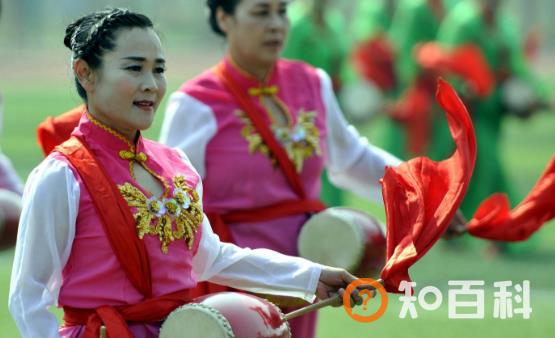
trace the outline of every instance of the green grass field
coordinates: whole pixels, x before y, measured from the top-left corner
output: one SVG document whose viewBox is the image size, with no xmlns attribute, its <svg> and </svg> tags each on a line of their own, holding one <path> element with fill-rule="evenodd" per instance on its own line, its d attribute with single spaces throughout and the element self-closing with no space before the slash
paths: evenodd
<svg viewBox="0 0 555 338">
<path fill-rule="evenodd" d="M 430 337 L 528 337 L 554 337 L 555 323 L 551 318 L 555 305 L 555 224 L 547 224 L 529 244 L 520 245 L 521 254 L 509 257 L 503 257 L 487 255 L 487 244 L 476 240 L 465 241 L 461 246 L 453 247 L 440 243 L 410 271 L 418 287 L 435 286 L 443 291 L 443 305 L 436 311 L 427 312 L 417 305 L 418 319 L 399 319 L 400 303 L 397 295 L 390 295 L 390 304 L 385 316 L 375 323 L 365 324 L 354 322 L 340 308 L 322 310 L 318 330 L 318 338 L 405 337 L 419 338 Z M 35 127 L 46 115 L 55 115 L 76 105 L 78 101 L 69 80 L 60 85 L 46 81 L 35 81 L 31 86 L 23 80 L 1 85 L 5 100 L 4 132 L 1 141 L 2 149 L 13 161 L 22 177 L 26 177 L 30 171 L 42 158 L 35 140 Z M 555 114 L 544 113 L 528 121 L 509 120 L 505 127 L 506 138 L 503 144 L 503 158 L 512 182 L 522 196 L 530 189 L 555 149 Z M 486 281 L 485 316 L 483 320 L 448 319 L 447 294 L 449 280 L 482 280 Z M 517 284 L 525 280 L 531 280 L 531 301 L 533 312 L 529 320 L 523 320 L 520 316 L 507 320 L 494 319 L 492 311 L 494 301 L 492 285 L 494 281 L 510 280 Z M 8 291 L 13 251 L 0 252 L 0 304 L 0 337 L 18 337 L 17 330 L 7 310 Z M 383 218 L 380 208 L 352 196 L 347 196 L 348 204 L 357 207 L 372 210 Z M 373 141 L 379 140 L 380 120 L 371 127 L 363 127 L 363 131 Z M 162 117 L 159 113 L 153 128 L 146 134 L 156 139 Z M 170 78 L 169 85 L 170 90 L 176 88 L 179 82 Z"/>
</svg>

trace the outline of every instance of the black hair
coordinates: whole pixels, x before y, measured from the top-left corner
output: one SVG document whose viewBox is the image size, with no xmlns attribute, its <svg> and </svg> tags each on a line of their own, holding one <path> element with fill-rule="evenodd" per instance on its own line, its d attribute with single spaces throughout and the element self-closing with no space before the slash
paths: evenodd
<svg viewBox="0 0 555 338">
<path fill-rule="evenodd" d="M 209 23 L 212 30 L 217 34 L 225 37 L 225 32 L 222 31 L 218 24 L 217 19 L 217 9 L 221 7 L 224 12 L 231 15 L 234 14 L 236 7 L 240 2 L 242 0 L 207 0 L 206 3 L 209 9 Z"/>
<path fill-rule="evenodd" d="M 72 60 L 79 59 L 85 60 L 91 69 L 97 69 L 101 67 L 102 63 L 102 57 L 106 51 L 112 51 L 115 47 L 114 42 L 116 32 L 124 28 L 152 28 L 153 25 L 150 19 L 144 15 L 132 12 L 127 9 L 116 8 L 111 10 L 111 8 L 91 13 L 76 20 L 66 27 L 64 41 L 64 45 L 72 51 Z M 75 82 L 79 96 L 86 102 L 87 98 L 86 92 L 75 76 Z"/>
</svg>

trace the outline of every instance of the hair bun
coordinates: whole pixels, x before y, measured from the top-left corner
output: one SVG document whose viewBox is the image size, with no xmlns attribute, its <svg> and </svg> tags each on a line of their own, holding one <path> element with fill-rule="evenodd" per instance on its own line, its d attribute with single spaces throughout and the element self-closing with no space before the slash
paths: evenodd
<svg viewBox="0 0 555 338">
<path fill-rule="evenodd" d="M 65 29 L 64 45 L 72 51 L 72 60 L 80 59 L 85 61 L 91 69 L 95 70 L 101 66 L 104 53 L 115 48 L 115 35 L 118 30 L 125 28 L 153 28 L 151 20 L 147 17 L 141 14 L 132 12 L 127 9 L 115 8 L 117 9 L 108 8 L 84 16 L 76 20 Z M 79 95 L 86 101 L 87 97 L 84 89 L 80 84 L 76 77 L 75 82 Z"/>
<path fill-rule="evenodd" d="M 217 11 L 220 7 L 225 13 L 229 14 L 233 14 L 237 5 L 239 4 L 241 0 L 206 0 L 206 4 L 209 10 L 209 14 L 208 21 L 211 28 L 215 33 L 221 36 L 225 37 L 225 33 L 219 26 L 217 18 Z"/>
<path fill-rule="evenodd" d="M 80 27 L 86 17 L 83 17 L 78 19 L 66 27 L 64 39 L 64 45 L 71 50 L 73 50 L 73 43 L 75 39 L 74 38 L 77 31 Z"/>
</svg>

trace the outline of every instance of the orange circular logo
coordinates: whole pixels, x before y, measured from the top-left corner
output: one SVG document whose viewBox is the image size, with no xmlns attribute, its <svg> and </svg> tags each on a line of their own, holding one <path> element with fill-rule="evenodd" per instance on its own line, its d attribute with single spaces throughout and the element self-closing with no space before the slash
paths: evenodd
<svg viewBox="0 0 555 338">
<path fill-rule="evenodd" d="M 358 279 L 348 285 L 343 296 L 343 306 L 348 315 L 355 320 L 359 322 L 370 323 L 380 318 L 384 314 L 388 304 L 388 298 L 386 290 L 381 283 L 373 279 L 367 278 L 362 279 Z M 354 314 L 350 302 L 350 295 L 353 291 L 356 288 L 361 285 L 369 285 L 375 288 L 381 296 L 380 298 L 381 304 L 377 311 L 369 315 L 364 315 Z M 359 294 L 363 299 L 363 310 L 366 310 L 366 305 L 374 296 L 373 292 L 367 289 L 359 290 Z"/>
</svg>

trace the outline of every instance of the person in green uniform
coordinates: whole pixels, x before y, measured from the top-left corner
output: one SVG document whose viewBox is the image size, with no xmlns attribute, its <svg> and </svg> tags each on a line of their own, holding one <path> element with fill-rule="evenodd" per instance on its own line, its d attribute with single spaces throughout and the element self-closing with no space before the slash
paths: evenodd
<svg viewBox="0 0 555 338">
<path fill-rule="evenodd" d="M 444 21 L 438 35 L 438 40 L 444 47 L 451 48 L 470 43 L 476 46 L 480 49 L 496 79 L 494 90 L 490 95 L 484 98 L 479 98 L 469 91 L 469 86 L 459 86 L 468 103 L 475 129 L 478 148 L 474 173 L 461 209 L 467 218 L 472 216 L 482 201 L 490 195 L 496 192 L 506 193 L 514 207 L 522 196 L 517 196 L 508 181 L 500 159 L 500 145 L 503 120 L 510 116 L 528 117 L 529 113 L 544 106 L 547 98 L 545 87 L 533 76 L 528 67 L 522 45 L 522 38 L 518 31 L 518 25 L 513 21 L 511 16 L 501 8 L 502 0 L 466 0 L 454 8 Z M 515 114 L 510 113 L 511 108 L 506 105 L 506 89 L 516 80 L 534 94 L 527 102 L 519 102 L 523 107 Z M 529 251 L 535 247 L 534 237 L 525 243 L 510 244 L 506 243 L 494 243 L 489 247 L 494 253 L 515 254 Z M 443 152 L 450 151 L 447 125 L 435 128 L 438 134 L 434 136 L 434 144 L 443 146 Z M 520 96 L 516 101 L 526 101 L 517 93 L 510 93 L 510 95 Z"/>
<path fill-rule="evenodd" d="M 346 26 L 342 13 L 330 6 L 329 0 L 313 0 L 307 3 L 293 3 L 288 13 L 291 24 L 289 36 L 282 55 L 286 58 L 301 60 L 326 71 L 331 77 L 334 89 L 337 94 L 341 86 L 341 71 L 347 55 L 349 42 L 347 41 Z M 322 176 L 322 187 L 321 198 L 328 206 L 337 206 L 342 204 L 344 193 L 329 182 L 326 171 Z"/>
<path fill-rule="evenodd" d="M 415 47 L 419 44 L 436 40 L 437 34 L 441 23 L 447 12 L 456 0 L 400 0 L 391 23 L 389 35 L 396 52 L 396 71 L 398 82 L 397 90 L 400 95 L 410 87 L 421 74 L 421 70 L 415 60 L 413 52 Z M 407 151 L 407 137 L 403 126 L 394 120 L 387 120 L 384 132 L 384 148 L 401 158 L 407 159 L 415 155 Z M 433 95 L 433 91 L 429 94 Z"/>
<path fill-rule="evenodd" d="M 537 95 L 537 101 L 530 103 L 527 112 L 541 106 L 540 102 L 545 100 L 546 96 L 545 90 L 530 72 L 527 66 L 517 26 L 511 19 L 500 7 L 501 1 L 497 0 L 469 0 L 459 4 L 451 11 L 442 24 L 438 36 L 438 41 L 447 48 L 454 48 L 463 44 L 472 43 L 481 50 L 490 68 L 496 76 L 495 88 L 491 94 L 484 98 L 479 98 L 468 92 L 462 92 L 468 99 L 469 109 L 471 113 L 477 138 L 477 156 L 475 170 L 465 198 L 462 204 L 461 209 L 467 218 L 472 216 L 481 202 L 491 194 L 497 192 L 507 193 L 513 205 L 518 201 L 507 180 L 500 158 L 500 144 L 503 120 L 510 115 L 504 105 L 503 94 L 503 89 L 510 79 L 516 79 L 527 84 Z M 443 139 L 436 138 L 434 143 L 443 143 Z M 463 91 L 469 87 L 460 87 Z M 502 246 L 503 250 L 509 246 Z"/>
<path fill-rule="evenodd" d="M 289 36 L 282 55 L 286 58 L 301 60 L 326 71 L 331 76 L 336 92 L 339 88 L 341 83 L 340 79 L 341 69 L 347 55 L 348 45 L 345 21 L 341 12 L 330 6 L 330 0 L 313 0 L 308 3 L 300 3 L 289 9 L 290 24 L 291 24 Z"/>
<path fill-rule="evenodd" d="M 351 26 L 350 28 L 355 41 L 361 41 L 369 39 L 382 34 L 387 34 L 391 26 L 393 16 L 395 11 L 397 0 L 360 0 L 353 15 Z"/>
<path fill-rule="evenodd" d="M 350 27 L 350 32 L 353 39 L 350 61 L 347 66 L 344 72 L 344 76 L 345 82 L 353 82 L 369 76 L 364 71 L 364 67 L 380 68 L 378 69 L 372 69 L 372 73 L 381 70 L 381 74 L 376 78 L 367 78 L 365 79 L 376 83 L 382 93 L 390 97 L 394 96 L 396 89 L 397 81 L 394 69 L 395 54 L 389 36 L 389 32 L 396 6 L 397 0 L 359 0 L 353 15 Z"/>
<path fill-rule="evenodd" d="M 387 117 L 387 107 L 390 102 L 394 102 L 398 96 L 397 87 L 398 83 L 395 68 L 395 51 L 389 33 L 392 22 L 397 6 L 398 0 L 359 0 L 354 9 L 349 29 L 353 41 L 348 62 L 345 65 L 342 78 L 345 84 L 344 88 L 339 98 L 344 107 L 344 112 L 349 120 L 359 124 L 370 122 L 379 116 L 380 121 Z M 378 128 L 377 132 L 374 136 L 379 144 L 383 128 Z"/>
<path fill-rule="evenodd" d="M 419 69 L 413 56 L 413 48 L 420 43 L 432 41 L 436 40 L 437 34 L 441 23 L 446 14 L 451 2 L 446 0 L 400 0 L 391 25 L 390 36 L 396 47 L 398 57 L 397 64 L 397 70 L 401 84 L 405 88 L 411 85 L 414 78 L 418 75 Z"/>
</svg>

